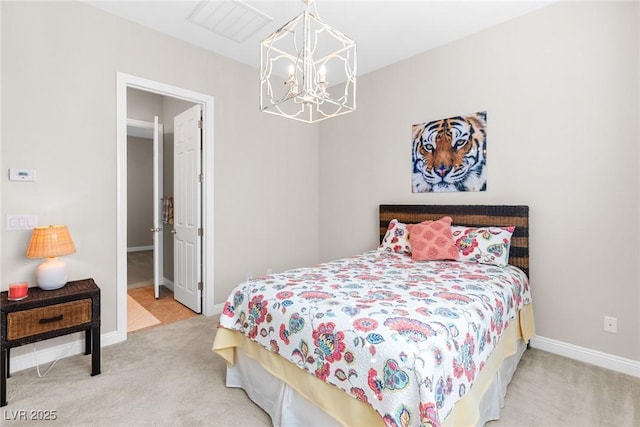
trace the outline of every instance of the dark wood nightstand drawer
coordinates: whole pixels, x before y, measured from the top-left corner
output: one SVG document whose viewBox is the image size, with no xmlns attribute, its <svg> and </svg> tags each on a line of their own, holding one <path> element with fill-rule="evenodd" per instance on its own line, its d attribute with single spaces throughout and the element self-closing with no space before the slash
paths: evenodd
<svg viewBox="0 0 640 427">
<path fill-rule="evenodd" d="M 100 375 L 100 328 L 101 324 L 100 289 L 92 278 L 67 282 L 63 287 L 53 290 L 44 290 L 37 287 L 30 287 L 26 298 L 19 300 L 9 300 L 7 291 L 0 292 L 0 408 L 7 405 L 7 380 L 10 376 L 10 353 L 12 348 L 74 333 L 84 332 L 85 355 L 91 354 L 91 376 Z"/>
<path fill-rule="evenodd" d="M 51 331 L 58 330 L 92 322 L 92 299 L 86 299 L 31 309 L 10 313 L 7 316 L 7 340 L 14 340 Z"/>
</svg>

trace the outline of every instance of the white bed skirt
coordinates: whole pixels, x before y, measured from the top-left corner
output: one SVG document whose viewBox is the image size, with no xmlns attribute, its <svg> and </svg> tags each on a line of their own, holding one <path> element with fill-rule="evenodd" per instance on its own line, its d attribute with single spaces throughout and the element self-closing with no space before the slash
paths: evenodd
<svg viewBox="0 0 640 427">
<path fill-rule="evenodd" d="M 227 368 L 226 386 L 244 389 L 249 398 L 269 414 L 274 427 L 307 427 L 311 426 L 326 427 L 340 426 L 340 423 L 307 399 L 303 397 L 292 388 L 268 372 L 257 362 L 240 349 L 236 349 L 236 359 L 234 365 Z M 498 419 L 503 405 L 507 387 L 526 348 L 526 344 L 519 339 L 517 350 L 513 355 L 505 359 L 486 392 L 480 401 L 479 416 L 476 426 L 482 426 L 488 421 Z M 443 424 L 448 424 L 446 419 Z"/>
</svg>

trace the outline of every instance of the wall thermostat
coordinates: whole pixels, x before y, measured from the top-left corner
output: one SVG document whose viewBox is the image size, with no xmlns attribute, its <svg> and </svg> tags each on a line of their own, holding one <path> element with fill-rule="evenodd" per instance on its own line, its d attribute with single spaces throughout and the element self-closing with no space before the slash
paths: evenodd
<svg viewBox="0 0 640 427">
<path fill-rule="evenodd" d="M 36 181 L 36 175 L 35 170 L 30 169 L 26 169 L 10 168 L 9 173 L 9 177 L 10 181 Z"/>
</svg>

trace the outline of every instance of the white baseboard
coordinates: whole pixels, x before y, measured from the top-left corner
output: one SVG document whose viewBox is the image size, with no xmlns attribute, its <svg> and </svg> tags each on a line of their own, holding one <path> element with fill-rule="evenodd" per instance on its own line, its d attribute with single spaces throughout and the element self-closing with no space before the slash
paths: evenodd
<svg viewBox="0 0 640 427">
<path fill-rule="evenodd" d="M 170 280 L 165 277 L 163 277 L 163 286 L 169 289 L 173 292 L 174 292 L 174 285 L 173 281 Z"/>
<path fill-rule="evenodd" d="M 31 352 L 18 355 L 11 355 L 10 366 L 11 372 L 16 372 L 54 361 L 61 358 L 84 353 L 85 347 L 84 336 L 84 332 L 78 332 L 80 333 L 67 335 L 69 342 L 42 349 L 38 349 L 39 343 L 29 344 L 18 348 L 30 348 Z M 119 342 L 115 331 L 101 335 L 101 347 L 103 347 Z"/>
<path fill-rule="evenodd" d="M 152 245 L 148 246 L 143 246 L 129 247 L 127 248 L 127 252 L 134 252 L 154 250 L 154 246 Z"/>
<path fill-rule="evenodd" d="M 531 339 L 531 346 L 535 348 L 576 360 L 636 377 L 640 378 L 640 361 L 633 360 L 586 348 L 544 337 L 537 336 Z"/>
<path fill-rule="evenodd" d="M 222 313 L 224 307 L 224 303 L 222 303 L 213 306 L 213 311 L 212 315 L 218 315 Z"/>
</svg>

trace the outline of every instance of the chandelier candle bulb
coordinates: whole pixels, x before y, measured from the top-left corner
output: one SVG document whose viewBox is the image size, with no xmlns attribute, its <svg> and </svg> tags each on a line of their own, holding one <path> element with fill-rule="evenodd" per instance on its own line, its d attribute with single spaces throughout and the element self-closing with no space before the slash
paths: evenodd
<svg viewBox="0 0 640 427">
<path fill-rule="evenodd" d="M 16 283 L 11 283 L 9 286 L 8 299 L 14 301 L 23 299 L 28 296 L 28 282 L 18 282 Z"/>
<path fill-rule="evenodd" d="M 326 82 L 326 68 L 324 65 L 320 67 L 319 72 L 319 82 L 327 83 Z"/>
</svg>

